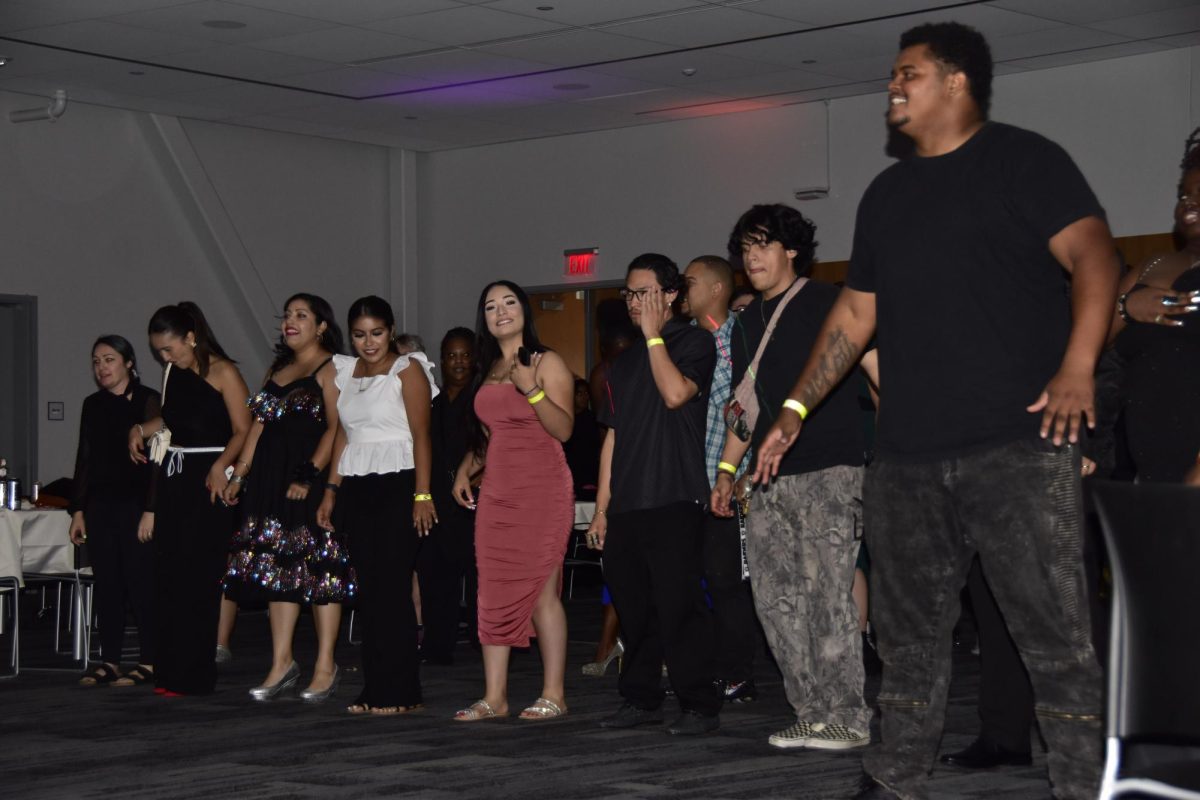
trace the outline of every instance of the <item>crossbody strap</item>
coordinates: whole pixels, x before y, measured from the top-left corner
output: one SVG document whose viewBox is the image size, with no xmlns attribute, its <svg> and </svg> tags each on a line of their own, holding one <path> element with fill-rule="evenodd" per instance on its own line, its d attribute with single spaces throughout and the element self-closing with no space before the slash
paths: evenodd
<svg viewBox="0 0 1200 800">
<path fill-rule="evenodd" d="M 747 368 L 747 372 L 752 380 L 756 379 L 756 371 L 769 341 L 785 307 L 803 287 L 808 281 L 808 277 L 798 277 L 786 292 L 770 318 L 755 354 L 750 364 Z"/>
</svg>

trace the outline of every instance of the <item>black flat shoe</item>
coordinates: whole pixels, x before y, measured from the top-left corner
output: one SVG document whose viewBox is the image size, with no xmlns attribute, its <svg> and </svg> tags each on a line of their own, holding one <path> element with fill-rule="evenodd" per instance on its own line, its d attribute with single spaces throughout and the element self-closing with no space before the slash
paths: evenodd
<svg viewBox="0 0 1200 800">
<path fill-rule="evenodd" d="M 985 769 L 1000 766 L 1029 766 L 1032 762 L 1031 752 L 1012 751 L 982 739 L 976 739 L 971 745 L 960 751 L 943 755 L 940 759 L 941 763 L 967 769 Z"/>
<path fill-rule="evenodd" d="M 707 716 L 691 710 L 684 710 L 679 717 L 666 728 L 667 734 L 685 736 L 698 735 L 715 731 L 719 728 L 719 715 Z"/>
</svg>

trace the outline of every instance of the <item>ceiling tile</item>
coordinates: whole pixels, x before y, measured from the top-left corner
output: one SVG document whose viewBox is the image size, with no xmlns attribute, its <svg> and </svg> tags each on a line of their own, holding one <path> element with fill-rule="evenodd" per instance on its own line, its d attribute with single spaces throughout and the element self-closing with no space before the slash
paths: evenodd
<svg viewBox="0 0 1200 800">
<path fill-rule="evenodd" d="M 432 114 L 443 116 L 482 113 L 489 109 L 504 108 L 514 108 L 542 104 L 545 100 L 500 91 L 490 84 L 458 87 L 411 93 L 379 98 L 370 102 L 391 108 L 400 109 L 406 113 L 419 115 Z"/>
<path fill-rule="evenodd" d="M 150 97 L 228 86 L 237 86 L 235 82 L 227 79 L 111 60 L 97 60 L 94 66 L 86 72 L 71 70 L 60 73 L 47 73 L 45 77 L 52 79 L 59 76 L 66 80 L 85 85 L 109 90 L 117 93 Z"/>
<path fill-rule="evenodd" d="M 110 22 L 172 34 L 198 37 L 227 43 L 250 42 L 331 27 L 331 23 L 295 15 L 271 11 L 219 0 L 202 0 L 193 2 L 109 17 Z M 206 27 L 203 22 L 214 20 L 242 22 L 246 27 L 234 29 Z"/>
<path fill-rule="evenodd" d="M 15 43 L 6 41 L 0 44 L 0 49 L 9 61 L 0 72 L 2 78 L 17 77 L 52 72 L 64 72 L 72 70 L 85 74 L 108 59 L 85 55 L 59 51 L 35 45 Z"/>
<path fill-rule="evenodd" d="M 180 5 L 191 0 L 4 0 L 0 17 L 0 32 L 52 25 L 158 8 L 168 5 Z"/>
<path fill-rule="evenodd" d="M 801 20 L 813 26 L 835 25 L 855 21 L 910 14 L 928 8 L 946 5 L 945 0 L 759 0 L 743 7 L 748 10 L 794 20 Z"/>
<path fill-rule="evenodd" d="M 1130 37 L 1147 38 L 1176 35 L 1200 29 L 1200 4 L 1090 23 L 1090 27 Z"/>
<path fill-rule="evenodd" d="M 452 84 L 546 71 L 557 68 L 549 64 L 510 58 L 474 50 L 454 49 L 448 51 L 420 54 L 370 63 L 368 67 L 374 70 L 414 75 L 436 84 Z"/>
<path fill-rule="evenodd" d="M 179 93 L 172 95 L 173 99 L 186 103 L 195 103 L 201 105 L 214 105 L 234 111 L 239 115 L 263 113 L 294 107 L 300 107 L 313 103 L 313 96 L 309 93 L 248 84 L 235 84 L 194 92 Z"/>
<path fill-rule="evenodd" d="M 976 5 L 927 12 L 853 25 L 845 30 L 859 36 L 869 36 L 897 50 L 901 34 L 918 25 L 928 22 L 956 21 L 974 27 L 989 39 L 998 36 L 1013 35 L 1056 27 L 1057 23 L 1043 18 L 982 5 Z"/>
<path fill-rule="evenodd" d="M 1113 19 L 1186 6 L 1194 4 L 1195 0 L 1090 0 L 1084 3 L 1077 0 L 992 0 L 988 5 L 1039 16 L 1068 23 L 1085 24 L 1102 20 Z"/>
<path fill-rule="evenodd" d="M 548 74 L 524 77 L 497 82 L 491 85 L 497 90 L 539 99 L 549 102 L 570 101 L 645 91 L 661 88 L 650 83 L 589 70 L 570 70 Z"/>
<path fill-rule="evenodd" d="M 15 38 L 42 43 L 53 46 L 130 59 L 147 59 L 169 53 L 181 52 L 212 47 L 211 41 L 195 36 L 182 36 L 119 25 L 99 20 L 83 20 L 74 22 L 19 31 L 12 34 Z"/>
<path fill-rule="evenodd" d="M 757 75 L 745 78 L 698 83 L 693 86 L 698 90 L 731 97 L 741 98 L 789 94 L 821 87 L 845 83 L 844 79 L 823 74 L 800 70 L 788 69 L 765 75 Z"/>
<path fill-rule="evenodd" d="M 881 56 L 881 44 L 877 40 L 840 30 L 823 30 L 755 42 L 718 47 L 715 52 L 747 59 L 818 70 L 824 62 L 841 61 Z"/>
<path fill-rule="evenodd" d="M 616 25 L 604 29 L 609 32 L 684 47 L 700 46 L 779 33 L 797 29 L 802 25 L 777 18 L 726 7 L 707 6 L 645 20 Z"/>
<path fill-rule="evenodd" d="M 488 4 L 489 8 L 523 14 L 537 18 L 569 25 L 592 25 L 682 9 L 706 6 L 705 0 L 601 0 L 551 0 L 496 0 Z M 552 5 L 554 10 L 545 12 L 536 10 L 539 5 Z"/>
<path fill-rule="evenodd" d="M 485 6 L 460 6 L 453 9 L 409 16 L 373 23 L 370 28 L 384 32 L 449 45 L 464 45 L 567 29 L 563 24 L 491 9 Z"/>
<path fill-rule="evenodd" d="M 592 107 L 590 103 L 548 103 L 542 105 L 513 110 L 496 110 L 480 115 L 480 119 L 511 125 L 525 125 L 543 131 L 559 133 L 574 132 L 614 127 L 624 124 L 630 114 L 609 109 Z"/>
<path fill-rule="evenodd" d="M 841 60 L 823 60 L 809 67 L 809 68 L 837 78 L 837 83 L 843 83 L 847 81 L 864 82 L 875 82 L 883 91 L 894 66 L 895 57 L 893 53 L 886 52 L 872 57 Z"/>
<path fill-rule="evenodd" d="M 283 75 L 308 73 L 329 69 L 331 64 L 323 61 L 267 51 L 244 45 L 221 45 L 201 50 L 159 56 L 154 61 L 159 64 L 252 80 L 272 81 Z"/>
<path fill-rule="evenodd" d="M 1058 27 L 1011 36 L 1005 36 L 988 39 L 994 59 L 998 62 L 1033 57 L 1056 52 L 1065 52 L 1114 44 L 1126 41 L 1122 36 L 1088 28 L 1064 25 Z"/>
<path fill-rule="evenodd" d="M 646 55 L 670 50 L 672 46 L 612 34 L 588 30 L 572 30 L 565 33 L 525 41 L 483 46 L 483 51 L 524 60 L 534 61 L 566 66 L 582 66 L 598 62 L 604 62 Z"/>
<path fill-rule="evenodd" d="M 302 33 L 255 42 L 253 47 L 340 64 L 351 64 L 363 60 L 403 54 L 436 48 L 436 44 L 354 27 L 345 26 Z"/>
<path fill-rule="evenodd" d="M 235 0 L 238 4 L 338 23 L 352 25 L 394 18 L 403 15 L 421 13 L 459 7 L 459 3 L 454 0 L 357 0 L 251 0 Z"/>
<path fill-rule="evenodd" d="M 1170 49 L 1166 46 L 1155 42 L 1136 41 L 1092 48 L 1023 59 L 1017 59 L 1008 63 L 1030 70 L 1035 70 L 1107 59 L 1116 58 Z"/>
<path fill-rule="evenodd" d="M 332 69 L 276 78 L 276 82 L 292 87 L 338 94 L 350 97 L 370 96 L 430 87 L 431 83 L 414 77 L 350 67 Z"/>
<path fill-rule="evenodd" d="M 687 88 L 695 84 L 757 76 L 780 71 L 784 68 L 777 64 L 752 61 L 719 54 L 711 49 L 651 57 L 590 68 L 592 71 L 636 79 L 658 84 L 672 85 Z M 684 74 L 684 70 L 693 71 L 691 75 Z"/>
<path fill-rule="evenodd" d="M 669 109 L 723 102 L 731 98 L 716 94 L 677 88 L 665 88 L 658 90 L 620 96 L 600 98 L 579 102 L 590 108 L 633 115 L 653 113 Z"/>
</svg>

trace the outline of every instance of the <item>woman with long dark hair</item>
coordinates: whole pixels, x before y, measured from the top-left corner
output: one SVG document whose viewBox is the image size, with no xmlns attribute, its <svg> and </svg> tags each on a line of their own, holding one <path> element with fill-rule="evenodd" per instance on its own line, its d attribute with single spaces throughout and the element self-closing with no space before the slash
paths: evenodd
<svg viewBox="0 0 1200 800">
<path fill-rule="evenodd" d="M 125 445 L 130 427 L 160 415 L 159 393 L 140 384 L 133 346 L 120 335 L 99 336 L 92 348 L 92 371 L 98 390 L 84 400 L 70 506 L 71 517 L 70 538 L 75 545 L 87 544 L 94 575 L 96 605 L 100 631 L 101 663 L 81 678 L 81 685 L 136 685 L 153 679 L 155 658 L 153 633 L 150 625 L 152 565 L 150 549 L 137 540 L 138 524 L 146 503 L 150 471 L 144 464 L 130 463 Z M 122 676 L 120 672 L 127 602 L 132 607 L 138 628 L 140 653 L 135 667 Z"/>
<path fill-rule="evenodd" d="M 361 654 L 364 688 L 348 711 L 353 714 L 395 715 L 422 708 L 416 621 L 411 586 L 419 539 L 427 535 L 437 520 L 431 490 L 432 447 L 430 429 L 431 398 L 437 391 L 432 379 L 432 365 L 422 352 L 401 355 L 396 351 L 394 314 L 387 301 L 370 295 L 354 302 L 348 315 L 349 332 L 357 357 L 335 356 L 339 428 L 334 444 L 331 470 L 316 520 L 325 531 L 337 531 L 346 540 L 358 580 L 357 611 L 363 626 Z"/>
<path fill-rule="evenodd" d="M 332 357 L 343 350 L 343 340 L 329 304 L 322 297 L 300 292 L 286 301 L 274 360 L 262 389 L 247 402 L 254 420 L 223 498 L 229 505 L 237 504 L 244 485 L 243 521 L 235 539 L 226 574 L 226 585 L 247 583 L 266 593 L 273 644 L 273 664 L 263 683 L 249 691 L 254 700 L 267 701 L 294 687 L 301 673 L 293 655 L 293 638 L 302 603 L 311 606 L 318 639 L 318 653 L 312 681 L 300 696 L 307 702 L 321 702 L 335 691 L 340 676 L 333 657 L 343 603 L 354 596 L 355 577 L 340 537 L 317 526 L 315 514 L 321 499 L 338 424 L 337 406 L 338 394 Z"/>
<path fill-rule="evenodd" d="M 216 339 L 199 307 L 187 301 L 157 309 L 147 326 L 152 350 L 167 367 L 161 416 L 129 430 L 129 450 L 134 461 L 145 463 L 144 442 L 165 428 L 170 434 L 170 449 L 153 476 L 153 510 L 144 514 L 137 533 L 142 541 L 153 541 L 155 597 L 156 692 L 170 696 L 211 693 L 216 683 L 215 649 L 223 574 L 231 535 L 235 529 L 234 511 L 219 499 L 228 482 L 227 471 L 234 465 L 251 424 L 245 400 L 249 391 L 237 368 Z"/>
<path fill-rule="evenodd" d="M 467 417 L 472 448 L 460 463 L 452 493 L 458 503 L 469 508 L 476 507 L 471 478 L 483 469 L 476 516 L 476 557 L 479 576 L 478 627 L 485 668 L 485 697 L 456 713 L 455 720 L 470 722 L 508 715 L 507 672 L 511 648 L 528 646 L 531 636 L 537 634 L 543 665 L 543 688 L 539 698 L 521 713 L 521 719 L 544 719 L 566 715 L 564 682 L 567 636 L 566 617 L 561 601 L 562 564 L 574 517 L 573 481 L 561 445 L 572 435 L 574 378 L 562 358 L 540 345 L 527 295 L 517 284 L 500 280 L 484 288 L 477 307 L 477 373 L 473 383 L 473 412 Z"/>
</svg>

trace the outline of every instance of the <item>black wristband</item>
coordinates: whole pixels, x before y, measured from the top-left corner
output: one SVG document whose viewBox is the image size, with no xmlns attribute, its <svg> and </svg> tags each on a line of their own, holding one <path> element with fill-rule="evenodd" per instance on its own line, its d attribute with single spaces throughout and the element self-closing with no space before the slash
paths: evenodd
<svg viewBox="0 0 1200 800">
<path fill-rule="evenodd" d="M 339 490 L 340 486 L 331 482 L 325 482 L 325 489 L 333 492 L 336 494 Z"/>
<path fill-rule="evenodd" d="M 306 461 L 295 468 L 293 475 L 293 480 L 298 483 L 305 484 L 311 484 L 314 479 L 318 477 L 320 471 L 312 461 Z"/>
</svg>

